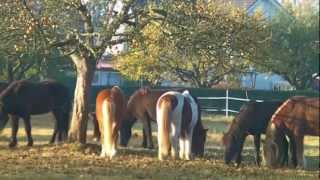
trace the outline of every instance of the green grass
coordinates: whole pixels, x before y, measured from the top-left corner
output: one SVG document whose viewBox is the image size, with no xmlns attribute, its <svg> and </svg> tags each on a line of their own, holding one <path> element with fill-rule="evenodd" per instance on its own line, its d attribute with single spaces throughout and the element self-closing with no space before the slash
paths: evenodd
<svg viewBox="0 0 320 180">
<path fill-rule="evenodd" d="M 0 179 L 120 179 L 197 179 L 230 179 L 234 180 L 247 179 L 304 179 L 319 179 L 319 137 L 306 137 L 305 142 L 305 154 L 308 166 L 306 170 L 299 170 L 290 168 L 272 169 L 263 166 L 259 168 L 254 165 L 254 150 L 251 136 L 246 142 L 243 154 L 244 158 L 242 166 L 238 168 L 226 166 L 223 162 L 223 148 L 221 145 L 222 132 L 226 130 L 231 119 L 220 116 L 214 116 L 206 115 L 203 119 L 204 123 L 209 129 L 208 140 L 206 144 L 206 150 L 204 158 L 197 158 L 193 161 L 169 160 L 161 162 L 157 160 L 157 150 L 148 150 L 140 148 L 141 142 L 141 125 L 139 122 L 134 128 L 133 138 L 130 141 L 128 148 L 120 148 L 118 154 L 115 159 L 111 160 L 99 157 L 99 146 L 91 141 L 92 129 L 90 124 L 88 133 L 89 145 L 83 146 L 72 144 L 47 145 L 52 132 L 53 123 L 51 115 L 33 117 L 33 135 L 35 144 L 32 148 L 26 147 L 26 139 L 24 136 L 23 124 L 21 120 L 19 134 L 19 146 L 10 150 L 7 146 L 10 135 L 10 129 L 6 128 L 2 133 L 0 137 Z M 153 131 L 154 142 L 156 142 L 156 128 L 153 124 Z"/>
</svg>

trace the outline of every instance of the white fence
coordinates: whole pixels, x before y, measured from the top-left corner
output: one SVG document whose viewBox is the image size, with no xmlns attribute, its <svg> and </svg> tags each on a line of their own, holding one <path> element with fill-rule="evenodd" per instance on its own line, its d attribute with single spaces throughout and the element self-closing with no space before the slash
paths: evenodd
<svg viewBox="0 0 320 180">
<path fill-rule="evenodd" d="M 240 111 L 229 109 L 229 101 L 231 100 L 240 101 L 249 102 L 247 101 L 251 101 L 254 99 L 248 99 L 248 95 L 247 98 L 247 99 L 233 97 L 229 97 L 229 92 L 230 91 L 226 90 L 226 94 L 225 97 L 196 97 L 200 100 L 225 100 L 225 109 L 206 108 L 205 107 L 204 111 L 213 112 L 221 111 L 225 112 L 225 116 L 227 117 L 229 116 L 229 112 L 237 113 Z M 263 100 L 254 100 L 255 101 L 259 102 L 263 102 Z"/>
</svg>

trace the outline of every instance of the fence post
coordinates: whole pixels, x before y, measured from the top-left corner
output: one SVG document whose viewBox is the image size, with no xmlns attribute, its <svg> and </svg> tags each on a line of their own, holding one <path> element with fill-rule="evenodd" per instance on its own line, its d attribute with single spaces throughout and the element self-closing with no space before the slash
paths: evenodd
<svg viewBox="0 0 320 180">
<path fill-rule="evenodd" d="M 226 91 L 226 100 L 225 104 L 226 108 L 225 106 L 225 112 L 226 110 L 225 116 L 228 117 L 228 110 L 229 112 L 228 107 L 228 103 L 229 95 L 228 88 Z"/>
</svg>

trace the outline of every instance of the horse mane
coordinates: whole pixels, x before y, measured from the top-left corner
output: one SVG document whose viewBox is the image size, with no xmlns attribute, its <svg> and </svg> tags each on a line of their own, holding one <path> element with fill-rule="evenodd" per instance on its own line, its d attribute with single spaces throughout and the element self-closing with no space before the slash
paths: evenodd
<svg viewBox="0 0 320 180">
<path fill-rule="evenodd" d="M 247 110 L 249 106 L 256 103 L 256 101 L 249 101 L 249 102 L 241 106 L 241 107 L 238 114 L 234 117 L 226 133 L 224 133 L 222 140 L 225 145 L 228 139 L 227 136 L 231 135 L 232 136 L 239 137 L 239 135 L 241 132 L 240 122 L 239 118 L 240 120 L 239 114 L 240 116 L 242 112 Z"/>
</svg>

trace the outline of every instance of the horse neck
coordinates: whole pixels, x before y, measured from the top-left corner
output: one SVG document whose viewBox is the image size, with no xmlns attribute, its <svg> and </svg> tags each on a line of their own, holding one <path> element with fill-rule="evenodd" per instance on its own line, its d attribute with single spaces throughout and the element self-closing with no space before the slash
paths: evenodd
<svg viewBox="0 0 320 180">
<path fill-rule="evenodd" d="M 237 137 L 242 137 L 245 132 L 245 130 L 240 127 L 239 122 L 238 120 L 236 123 L 235 119 L 230 126 L 230 127 L 227 133 L 229 135 Z"/>
</svg>

